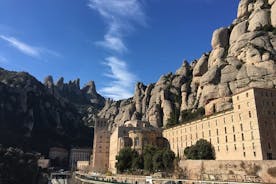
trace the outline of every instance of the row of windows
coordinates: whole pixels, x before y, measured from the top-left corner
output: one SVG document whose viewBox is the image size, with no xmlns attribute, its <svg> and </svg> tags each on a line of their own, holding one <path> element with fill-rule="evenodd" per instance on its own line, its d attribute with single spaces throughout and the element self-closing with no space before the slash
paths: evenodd
<svg viewBox="0 0 276 184">
<path fill-rule="evenodd" d="M 248 99 L 249 95 L 247 92 L 245 95 Z M 240 98 L 239 94 L 236 98 L 238 101 Z"/>
<path fill-rule="evenodd" d="M 180 133 L 182 134 L 184 129 L 185 134 L 187 131 L 187 129 L 191 132 L 193 129 L 198 130 L 198 128 L 201 128 L 203 130 L 205 126 L 204 127 L 204 123 L 200 124 L 202 125 L 196 125 L 192 127 L 192 126 L 188 128 L 189 127 L 180 130 L 176 130 L 176 131 L 169 133 L 172 135 L 174 135 Z M 248 117 L 251 118 L 252 118 L 252 114 L 251 111 L 248 111 Z M 211 124 L 209 120 L 207 123 L 208 128 L 212 127 L 211 126 Z M 239 119 L 241 122 L 242 118 L 241 114 L 239 114 L 239 115 Z M 218 126 L 218 122 L 216 119 L 215 122 L 216 126 Z M 253 125 L 252 127 L 252 122 L 250 122 L 250 127 L 252 130 Z M 243 131 L 242 126 L 242 124 L 240 124 L 241 128 L 241 131 Z M 225 123 L 225 119 L 224 117 L 224 121 Z M 233 118 L 232 121 L 233 123 Z"/>
</svg>

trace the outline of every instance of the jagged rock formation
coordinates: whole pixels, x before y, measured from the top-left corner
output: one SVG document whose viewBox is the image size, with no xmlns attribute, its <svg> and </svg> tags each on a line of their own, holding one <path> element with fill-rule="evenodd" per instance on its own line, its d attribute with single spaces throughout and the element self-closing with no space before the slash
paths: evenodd
<svg viewBox="0 0 276 184">
<path fill-rule="evenodd" d="M 105 102 L 105 101 L 104 97 L 103 97 L 97 93 L 96 88 L 94 81 L 89 81 L 81 90 L 80 85 L 80 79 L 72 80 L 74 81 L 69 81 L 69 83 L 64 83 L 64 79 L 62 76 L 54 85 L 54 82 L 52 76 L 47 76 L 44 81 L 44 85 L 48 88 L 49 92 L 55 96 L 56 98 L 64 100 L 67 102 L 69 102 L 73 103 L 77 105 L 90 105 L 98 109 L 100 109 L 104 106 Z"/>
<path fill-rule="evenodd" d="M 134 97 L 126 100 L 116 101 L 107 100 L 104 107 L 98 115 L 99 117 L 108 119 L 112 121 L 116 124 L 121 124 L 127 120 L 140 119 L 148 121 L 153 125 L 159 127 L 166 126 L 167 122 L 173 119 L 180 121 L 182 120 L 181 112 L 188 109 L 195 110 L 200 107 L 205 107 L 206 114 L 210 114 L 232 108 L 231 95 L 239 91 L 249 87 L 275 88 L 276 84 L 276 14 L 276 0 L 241 0 L 238 9 L 237 18 L 233 21 L 232 25 L 226 28 L 220 28 L 213 32 L 212 44 L 212 50 L 204 54 L 201 58 L 190 63 L 184 61 L 179 70 L 174 74 L 169 74 L 161 76 L 157 83 L 146 85 L 139 83 L 136 86 Z"/>
<path fill-rule="evenodd" d="M 0 144 L 7 146 L 14 146 L 22 148 L 25 150 L 39 151 L 43 153 L 47 153 L 50 146 L 63 146 L 68 148 L 72 145 L 79 146 L 91 146 L 91 135 L 90 129 L 86 127 L 81 119 L 82 117 L 77 108 L 64 100 L 60 100 L 50 93 L 46 87 L 29 74 L 24 72 L 10 72 L 0 68 Z M 45 84 L 49 87 L 53 86 L 53 81 L 51 77 L 48 77 Z"/>
</svg>

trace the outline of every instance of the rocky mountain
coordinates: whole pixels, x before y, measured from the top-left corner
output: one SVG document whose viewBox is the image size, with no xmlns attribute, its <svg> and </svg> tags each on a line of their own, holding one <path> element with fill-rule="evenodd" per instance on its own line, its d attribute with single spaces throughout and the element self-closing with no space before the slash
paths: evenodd
<svg viewBox="0 0 276 184">
<path fill-rule="evenodd" d="M 101 95 L 97 93 L 96 88 L 94 81 L 90 81 L 82 88 L 80 88 L 80 79 L 78 79 L 71 81 L 71 79 L 68 83 L 64 83 L 64 79 L 63 77 L 59 78 L 55 84 L 52 76 L 47 76 L 44 80 L 44 84 L 48 89 L 49 93 L 56 97 L 59 101 L 61 101 L 73 104 L 78 110 L 81 115 L 84 122 L 89 126 L 94 125 L 94 122 L 96 118 L 96 114 L 102 109 L 105 103 L 105 98 L 101 96 Z"/>
<path fill-rule="evenodd" d="M 193 112 L 204 106 L 206 115 L 218 112 L 223 111 L 232 107 L 231 95 L 239 91 L 249 87 L 275 88 L 276 82 L 276 0 L 241 0 L 238 9 L 237 17 L 229 27 L 220 28 L 214 31 L 212 39 L 212 49 L 209 53 L 204 53 L 202 57 L 190 63 L 184 61 L 182 65 L 175 73 L 171 73 L 161 76 L 159 80 L 153 84 L 145 85 L 139 82 L 136 86 L 134 97 L 126 100 L 117 101 L 107 100 L 104 107 L 98 114 L 99 117 L 108 119 L 116 124 L 121 124 L 128 120 L 139 119 L 148 121 L 153 125 L 157 127 L 163 127 L 173 120 L 177 123 L 182 121 L 187 111 Z"/>
<path fill-rule="evenodd" d="M 32 150 L 47 153 L 50 146 L 63 146 L 68 148 L 72 145 L 79 146 L 91 146 L 92 131 L 84 125 L 82 118 L 82 114 L 80 114 L 78 109 L 72 103 L 57 98 L 43 84 L 27 73 L 23 72 L 11 72 L 0 68 L 0 143 L 4 146 L 16 146 L 24 149 L 25 150 Z"/>
<path fill-rule="evenodd" d="M 88 105 L 91 106 L 95 107 L 96 109 L 100 109 L 104 106 L 105 102 L 105 98 L 98 94 L 96 90 L 96 87 L 94 81 L 89 81 L 81 90 L 80 85 L 80 79 L 77 79 L 64 84 L 64 79 L 62 76 L 54 85 L 53 77 L 51 76 L 47 76 L 44 81 L 44 85 L 48 88 L 48 91 L 58 99 L 63 100 L 67 102 L 70 102 L 78 106 Z"/>
</svg>

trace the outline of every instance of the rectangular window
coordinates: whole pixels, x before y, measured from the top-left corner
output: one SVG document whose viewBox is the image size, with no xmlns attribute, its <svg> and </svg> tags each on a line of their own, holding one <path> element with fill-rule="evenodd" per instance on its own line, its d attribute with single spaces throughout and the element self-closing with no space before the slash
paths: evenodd
<svg viewBox="0 0 276 184">
<path fill-rule="evenodd" d="M 219 144 L 219 137 L 217 137 L 217 144 Z"/>
<path fill-rule="evenodd" d="M 240 109 L 240 105 L 238 105 L 238 109 Z"/>
<path fill-rule="evenodd" d="M 271 149 L 271 145 L 268 141 L 268 149 L 272 150 Z"/>
<path fill-rule="evenodd" d="M 252 131 L 251 134 L 251 140 L 254 140 L 254 135 Z"/>
<path fill-rule="evenodd" d="M 246 95 L 247 98 L 249 96 L 247 92 Z"/>
<path fill-rule="evenodd" d="M 236 142 L 236 138 L 235 134 L 233 135 L 234 141 L 235 142 Z"/>
<path fill-rule="evenodd" d="M 211 137 L 211 130 L 209 130 L 209 137 Z"/>
<path fill-rule="evenodd" d="M 235 131 L 235 127 L 233 125 L 232 130 L 233 128 L 233 134 Z"/>
<path fill-rule="evenodd" d="M 272 153 L 267 153 L 267 158 L 268 160 L 272 160 Z"/>
<path fill-rule="evenodd" d="M 237 100 L 239 100 L 239 96 L 237 96 Z"/>
<path fill-rule="evenodd" d="M 245 150 L 245 146 L 244 143 L 242 144 L 243 150 Z"/>
<path fill-rule="evenodd" d="M 248 113 L 249 114 L 249 118 L 251 118 L 252 117 L 251 112 L 250 110 Z"/>
<path fill-rule="evenodd" d="M 253 154 L 255 158 L 256 156 L 256 152 L 254 150 Z"/>
<path fill-rule="evenodd" d="M 225 126 L 225 134 L 227 134 L 227 128 Z"/>
<path fill-rule="evenodd" d="M 216 129 L 216 134 L 219 135 L 218 129 Z"/>
<path fill-rule="evenodd" d="M 219 145 L 217 148 L 218 152 L 220 151 Z"/>
<path fill-rule="evenodd" d="M 226 135 L 225 138 L 226 144 L 228 141 L 228 139 Z"/>
<path fill-rule="evenodd" d="M 226 150 L 228 153 L 228 145 L 226 145 Z"/>
<path fill-rule="evenodd" d="M 243 131 L 243 126 L 244 125 L 240 124 L 241 131 Z"/>
<path fill-rule="evenodd" d="M 255 145 L 256 144 L 252 143 L 252 149 L 255 149 Z"/>
<path fill-rule="evenodd" d="M 243 152 L 244 157 L 246 157 L 246 152 Z"/>
<path fill-rule="evenodd" d="M 234 149 L 236 152 L 237 149 L 236 144 L 234 144 Z"/>
<path fill-rule="evenodd" d="M 242 141 L 244 141 L 244 134 L 242 132 Z"/>
</svg>

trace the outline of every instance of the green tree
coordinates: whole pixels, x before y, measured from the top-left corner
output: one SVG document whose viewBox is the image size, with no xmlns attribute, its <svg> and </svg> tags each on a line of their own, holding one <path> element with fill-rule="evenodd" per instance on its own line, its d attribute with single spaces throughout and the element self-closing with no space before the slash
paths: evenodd
<svg viewBox="0 0 276 184">
<path fill-rule="evenodd" d="M 153 171 L 153 157 L 157 149 L 157 148 L 151 145 L 146 145 L 143 151 L 144 165 L 144 170 L 152 172 L 150 171 Z"/>
<path fill-rule="evenodd" d="M 127 147 L 122 149 L 121 149 L 119 153 L 116 157 L 116 161 L 117 159 L 116 165 L 115 165 L 119 173 L 122 173 L 127 170 L 131 169 L 132 165 L 132 161 L 133 155 L 132 157 L 133 151 L 132 152 L 131 148 Z"/>
<path fill-rule="evenodd" d="M 164 168 L 166 171 L 170 171 L 172 170 L 174 166 L 173 164 L 175 159 L 175 155 L 174 152 L 168 149 L 164 149 L 162 157 L 162 161 L 163 161 Z"/>
<path fill-rule="evenodd" d="M 184 151 L 184 155 L 185 155 L 187 159 L 198 160 L 214 160 L 215 158 L 215 153 L 213 147 L 211 143 L 203 139 L 201 139 L 197 141 L 196 144 L 186 148 Z"/>
<path fill-rule="evenodd" d="M 144 167 L 144 163 L 143 156 L 138 154 L 138 152 L 134 151 L 133 150 L 132 160 L 132 164 L 131 168 L 134 170 L 143 169 Z"/>
<path fill-rule="evenodd" d="M 152 160 L 153 170 L 156 171 L 162 171 L 164 170 L 163 159 L 163 150 L 158 150 L 158 152 L 157 150 L 153 156 Z"/>
</svg>

